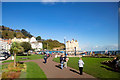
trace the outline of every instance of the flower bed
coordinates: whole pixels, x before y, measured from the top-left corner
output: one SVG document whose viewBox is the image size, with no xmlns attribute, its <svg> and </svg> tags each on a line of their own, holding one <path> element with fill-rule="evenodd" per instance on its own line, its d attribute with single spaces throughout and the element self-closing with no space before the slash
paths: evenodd
<svg viewBox="0 0 120 80">
<path fill-rule="evenodd" d="M 120 60 L 114 61 L 116 60 L 110 60 L 101 62 L 103 64 L 108 66 L 112 68 L 113 72 L 114 71 L 120 72 Z"/>
<path fill-rule="evenodd" d="M 23 64 L 17 63 L 16 67 L 14 67 L 14 63 L 11 63 L 7 66 L 5 66 L 7 67 L 2 70 L 2 78 L 3 80 L 9 78 L 10 79 L 14 79 L 19 78 L 22 71 L 25 72 L 26 72 L 26 64 Z"/>
</svg>

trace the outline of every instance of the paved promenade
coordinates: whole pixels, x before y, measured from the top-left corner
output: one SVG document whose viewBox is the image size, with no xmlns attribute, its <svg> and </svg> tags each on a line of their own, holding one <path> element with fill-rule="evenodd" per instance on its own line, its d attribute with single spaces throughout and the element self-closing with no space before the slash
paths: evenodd
<svg viewBox="0 0 120 80">
<path fill-rule="evenodd" d="M 44 72 L 46 74 L 47 78 L 50 78 L 48 79 L 53 78 L 88 78 L 97 79 L 92 76 L 88 74 L 84 73 L 82 74 L 84 75 L 79 75 L 79 71 L 69 67 L 68 68 L 64 68 L 62 71 L 60 68 L 59 63 L 53 61 L 51 60 L 55 57 L 53 56 L 54 57 L 50 57 L 49 56 L 48 61 L 45 65 L 43 62 L 43 59 L 32 60 L 22 61 L 20 62 L 33 62 L 37 63 Z"/>
</svg>

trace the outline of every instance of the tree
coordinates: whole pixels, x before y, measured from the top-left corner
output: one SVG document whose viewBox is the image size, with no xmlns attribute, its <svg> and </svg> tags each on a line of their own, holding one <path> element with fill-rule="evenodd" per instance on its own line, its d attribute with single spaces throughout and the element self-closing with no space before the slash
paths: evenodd
<svg viewBox="0 0 120 80">
<path fill-rule="evenodd" d="M 20 53 L 24 51 L 23 47 L 21 47 L 19 43 L 15 42 L 13 42 L 10 50 L 11 53 L 14 53 L 14 67 L 16 67 L 16 54 Z"/>
<path fill-rule="evenodd" d="M 21 31 L 23 35 L 28 37 L 31 38 L 33 36 L 31 34 L 24 29 L 21 30 Z"/>
<path fill-rule="evenodd" d="M 37 39 L 35 40 L 41 40 L 41 36 L 39 36 L 35 38 Z"/>
<path fill-rule="evenodd" d="M 4 34 L 7 36 L 8 36 L 8 33 Z"/>
<path fill-rule="evenodd" d="M 25 36 L 20 32 L 16 32 L 16 38 L 23 38 Z"/>
<path fill-rule="evenodd" d="M 16 37 L 16 33 L 14 33 L 14 37 Z"/>
<path fill-rule="evenodd" d="M 12 31 L 4 30 L 3 32 L 2 30 L 2 35 L 4 39 L 10 39 L 14 38 L 14 32 Z"/>
<path fill-rule="evenodd" d="M 15 32 L 22 32 L 20 30 L 16 29 Z"/>
<path fill-rule="evenodd" d="M 25 52 L 27 52 L 32 49 L 31 44 L 28 42 L 22 42 L 20 45 L 23 47 Z"/>
<path fill-rule="evenodd" d="M 5 30 L 5 28 L 2 24 L 2 30 Z"/>
</svg>

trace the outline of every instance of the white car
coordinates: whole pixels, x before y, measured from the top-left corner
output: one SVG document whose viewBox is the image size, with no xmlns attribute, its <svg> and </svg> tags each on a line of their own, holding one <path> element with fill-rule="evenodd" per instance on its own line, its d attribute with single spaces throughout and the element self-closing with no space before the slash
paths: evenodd
<svg viewBox="0 0 120 80">
<path fill-rule="evenodd" d="M 6 52 L 2 52 L 4 53 L 0 53 L 0 60 L 6 60 L 10 55 Z"/>
</svg>

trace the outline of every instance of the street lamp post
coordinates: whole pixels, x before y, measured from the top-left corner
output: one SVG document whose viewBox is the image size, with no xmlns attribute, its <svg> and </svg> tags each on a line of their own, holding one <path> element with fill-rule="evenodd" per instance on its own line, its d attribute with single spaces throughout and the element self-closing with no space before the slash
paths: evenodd
<svg viewBox="0 0 120 80">
<path fill-rule="evenodd" d="M 65 58 L 66 56 L 66 37 L 64 37 L 64 41 L 65 47 Z"/>
</svg>

